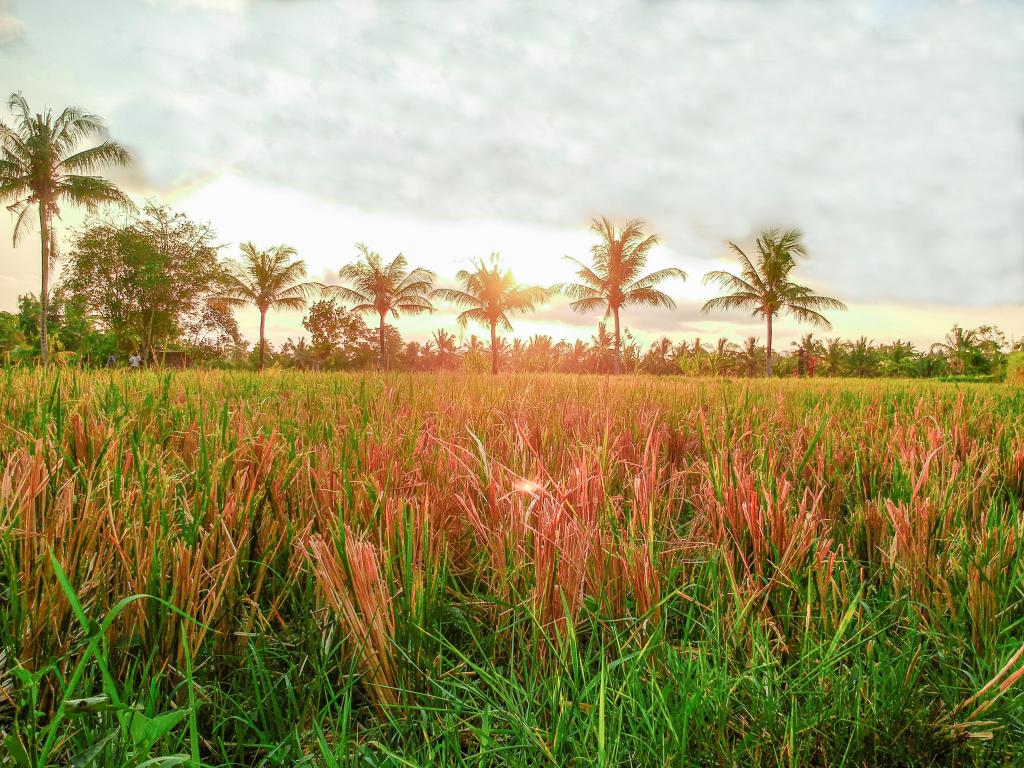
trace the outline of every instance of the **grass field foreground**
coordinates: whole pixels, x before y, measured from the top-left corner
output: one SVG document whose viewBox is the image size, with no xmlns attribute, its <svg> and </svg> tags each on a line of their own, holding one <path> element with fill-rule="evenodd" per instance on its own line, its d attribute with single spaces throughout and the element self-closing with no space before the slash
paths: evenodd
<svg viewBox="0 0 1024 768">
<path fill-rule="evenodd" d="M 21 766 L 142 764 L 335 766 L 1013 765 L 1024 759 L 1024 391 L 1013 386 L 861 381 L 739 381 L 613 377 L 527 376 L 35 372 L 0 376 L 0 650 L 4 655 L 0 714 L 7 764 Z"/>
</svg>

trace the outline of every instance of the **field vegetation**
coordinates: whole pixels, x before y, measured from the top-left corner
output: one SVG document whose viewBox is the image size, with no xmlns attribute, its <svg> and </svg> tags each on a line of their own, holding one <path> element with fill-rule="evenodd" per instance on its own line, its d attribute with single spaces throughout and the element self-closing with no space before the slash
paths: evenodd
<svg viewBox="0 0 1024 768">
<path fill-rule="evenodd" d="M 5 765 L 383 766 L 1020 765 L 1024 749 L 1024 393 L 1011 385 L 535 375 L 98 372 L 49 369 L 4 372 L 0 380 L 0 718 Z"/>
</svg>

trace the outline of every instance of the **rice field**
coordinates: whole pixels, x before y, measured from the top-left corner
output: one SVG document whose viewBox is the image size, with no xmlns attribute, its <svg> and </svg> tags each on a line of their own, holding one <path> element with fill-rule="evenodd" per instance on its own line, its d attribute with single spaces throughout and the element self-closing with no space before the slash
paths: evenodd
<svg viewBox="0 0 1024 768">
<path fill-rule="evenodd" d="M 51 372 L 0 375 L 0 764 L 16 766 L 730 766 L 1021 765 L 1024 752 L 1024 390 L 1012 386 L 866 381 L 748 381 L 545 375 L 533 376 Z"/>
</svg>

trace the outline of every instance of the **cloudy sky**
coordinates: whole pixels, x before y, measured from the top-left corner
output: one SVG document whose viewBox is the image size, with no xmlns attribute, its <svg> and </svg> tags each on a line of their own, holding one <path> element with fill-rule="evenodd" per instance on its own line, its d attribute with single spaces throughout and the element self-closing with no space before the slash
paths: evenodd
<svg viewBox="0 0 1024 768">
<path fill-rule="evenodd" d="M 562 255 L 587 256 L 590 216 L 643 217 L 663 241 L 650 266 L 681 266 L 691 279 L 666 285 L 679 309 L 632 311 L 623 319 L 639 338 L 764 334 L 758 323 L 742 315 L 701 316 L 703 272 L 728 265 L 724 240 L 746 242 L 763 226 L 801 227 L 811 254 L 799 274 L 810 286 L 846 301 L 851 311 L 834 317 L 834 334 L 932 342 L 953 324 L 997 323 L 1016 338 L 1024 331 L 1024 2 L 1005 0 L 946 1 L 618 0 L 591 2 L 340 2 L 297 0 L 0 0 L 0 66 L 4 88 L 21 90 L 36 108 L 78 104 L 106 117 L 112 134 L 132 149 L 138 166 L 116 177 L 139 201 L 155 197 L 215 226 L 229 256 L 243 240 L 295 245 L 316 279 L 329 279 L 363 241 L 387 257 L 403 250 L 412 263 L 432 268 L 446 284 L 470 259 L 499 250 L 522 282 L 552 283 L 571 276 Z M 11 219 L 0 211 L 0 308 L 12 309 L 19 293 L 38 290 L 38 241 L 11 247 Z M 565 338 L 590 337 L 599 318 L 573 316 L 562 299 L 517 326 L 521 336 L 541 331 Z M 455 329 L 450 311 L 399 322 L 404 335 L 422 339 L 438 324 Z M 270 318 L 272 340 L 302 334 L 299 313 Z M 62 237 L 82 219 L 70 209 L 64 213 Z M 791 321 L 783 321 L 782 344 L 802 331 Z M 253 316 L 242 314 L 243 331 L 254 332 Z"/>
</svg>

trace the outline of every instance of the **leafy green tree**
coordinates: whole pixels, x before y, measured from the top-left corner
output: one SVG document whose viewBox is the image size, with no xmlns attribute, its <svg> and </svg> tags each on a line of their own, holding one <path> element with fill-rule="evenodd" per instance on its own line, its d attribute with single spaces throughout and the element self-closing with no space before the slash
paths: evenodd
<svg viewBox="0 0 1024 768">
<path fill-rule="evenodd" d="M 28 344 L 37 349 L 40 343 L 41 313 L 41 303 L 35 294 L 27 293 L 18 296 L 18 319 L 19 327 Z M 53 326 L 59 322 L 60 312 L 59 302 L 51 300 L 47 305 L 47 326 Z"/>
<path fill-rule="evenodd" d="M 836 299 L 816 294 L 809 288 L 793 282 L 790 277 L 798 256 L 806 256 L 801 233 L 794 229 L 783 232 L 777 229 L 762 231 L 756 242 L 757 254 L 753 262 L 739 246 L 730 241 L 729 246 L 738 257 L 741 265 L 740 276 L 724 271 L 713 271 L 705 274 L 704 284 L 715 283 L 729 292 L 725 295 L 714 298 L 704 304 L 703 311 L 747 309 L 755 316 L 766 319 L 766 373 L 772 375 L 772 354 L 773 320 L 782 313 L 789 314 L 797 320 L 828 329 L 831 325 L 822 312 L 826 310 L 846 310 L 845 304 Z"/>
<path fill-rule="evenodd" d="M 188 315 L 181 324 L 179 342 L 194 360 L 203 361 L 218 359 L 226 359 L 244 351 L 246 345 L 230 307 L 214 296 L 210 296 L 199 304 L 198 312 Z"/>
<path fill-rule="evenodd" d="M 320 300 L 311 304 L 302 324 L 310 334 L 312 352 L 320 366 L 343 368 L 363 368 L 371 365 L 376 355 L 376 344 L 373 334 L 359 315 L 331 300 Z"/>
<path fill-rule="evenodd" d="M 91 221 L 77 234 L 73 242 L 62 286 L 69 294 L 84 302 L 85 308 L 103 328 L 113 334 L 122 350 L 138 349 L 147 362 L 155 358 L 155 349 L 178 340 L 184 333 L 196 337 L 212 330 L 237 336 L 237 327 L 223 303 L 212 306 L 225 275 L 218 262 L 213 230 L 163 206 L 150 203 L 140 215 L 124 222 L 108 218 Z"/>
<path fill-rule="evenodd" d="M 92 319 L 83 296 L 71 296 L 59 302 L 61 309 L 59 324 L 55 334 L 64 350 L 80 353 L 87 352 L 86 348 L 94 331 Z M 58 288 L 57 294 L 62 290 Z"/>
<path fill-rule="evenodd" d="M 346 265 L 339 270 L 339 276 L 348 286 L 332 286 L 331 291 L 343 301 L 353 304 L 352 312 L 375 312 L 379 318 L 379 351 L 381 368 L 386 370 L 388 358 L 385 347 L 385 333 L 386 319 L 389 314 L 396 318 L 402 313 L 415 314 L 434 311 L 429 299 L 435 274 L 423 268 L 408 269 L 408 260 L 400 253 L 388 264 L 384 265 L 378 253 L 370 251 L 364 243 L 358 243 L 359 259 L 354 263 Z"/>
<path fill-rule="evenodd" d="M 508 331 L 512 330 L 510 317 L 529 313 L 549 298 L 550 290 L 535 286 L 526 286 L 516 283 L 511 272 L 502 267 L 499 254 L 493 252 L 488 263 L 481 259 L 474 262 L 472 270 L 460 270 L 456 277 L 462 283 L 463 289 L 440 288 L 433 291 L 433 296 L 466 308 L 457 318 L 463 328 L 470 320 L 485 325 L 490 331 L 491 373 L 496 374 L 498 370 L 499 348 L 497 330 L 499 326 Z"/>
<path fill-rule="evenodd" d="M 31 225 L 31 212 L 36 209 L 40 231 L 41 257 L 40 326 L 40 355 L 43 363 L 47 363 L 49 351 L 48 336 L 49 272 L 56 259 L 57 249 L 52 228 L 52 217 L 59 216 L 61 203 L 80 205 L 91 211 L 103 204 L 114 204 L 126 209 L 133 208 L 132 203 L 115 184 L 94 174 L 105 166 L 127 166 L 132 160 L 126 149 L 116 142 L 108 140 L 86 149 L 79 149 L 84 141 L 105 131 L 102 119 L 75 107 L 68 107 L 55 117 L 50 110 L 34 114 L 22 94 L 11 94 L 8 105 L 13 115 L 13 126 L 0 123 L 0 199 L 16 217 L 13 238 L 16 245 Z"/>
<path fill-rule="evenodd" d="M 622 361 L 620 319 L 620 311 L 627 306 L 647 306 L 674 309 L 676 304 L 668 295 L 656 288 L 659 283 L 671 278 L 686 279 L 686 272 L 677 268 L 667 268 L 643 275 L 650 250 L 658 243 L 658 235 L 646 235 L 643 230 L 644 224 L 639 220 L 629 220 L 619 229 L 603 217 L 592 222 L 591 229 L 601 240 L 591 249 L 591 266 L 586 265 L 573 257 L 565 257 L 578 266 L 577 276 L 581 282 L 562 284 L 554 288 L 570 297 L 572 309 L 581 314 L 603 309 L 606 321 L 610 316 L 614 321 L 614 371 L 621 372 Z"/>
<path fill-rule="evenodd" d="M 4 311 L 0 311 L 0 352 L 6 360 L 8 355 L 20 346 L 25 344 L 26 340 L 19 323 L 19 318 L 16 314 Z"/>
<path fill-rule="evenodd" d="M 261 251 L 251 241 L 240 245 L 242 260 L 229 263 L 224 279 L 224 288 L 217 298 L 231 307 L 255 306 L 260 314 L 260 324 L 258 350 L 258 370 L 264 369 L 267 345 L 265 333 L 266 317 L 270 309 L 287 310 L 300 310 L 304 308 L 309 297 L 323 287 L 317 283 L 305 281 L 306 266 L 304 261 L 296 259 L 296 250 L 290 246 L 280 245 Z"/>
<path fill-rule="evenodd" d="M 1004 334 L 998 327 L 990 325 L 983 325 L 973 330 L 977 351 L 974 361 L 976 370 L 980 373 L 991 375 L 1001 374 L 1004 370 L 1006 365 L 1006 352 L 1010 346 Z"/>
<path fill-rule="evenodd" d="M 890 344 L 879 345 L 877 352 L 878 358 L 878 371 L 885 376 L 913 376 L 915 372 L 915 365 L 916 351 L 913 343 L 904 341 L 898 338 Z"/>
</svg>

